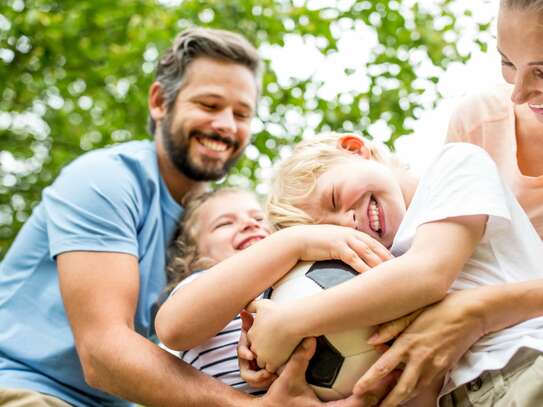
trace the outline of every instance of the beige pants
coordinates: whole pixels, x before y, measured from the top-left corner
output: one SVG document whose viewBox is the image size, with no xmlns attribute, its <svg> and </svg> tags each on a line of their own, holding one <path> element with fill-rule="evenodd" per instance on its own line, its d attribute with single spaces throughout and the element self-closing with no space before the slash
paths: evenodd
<svg viewBox="0 0 543 407">
<path fill-rule="evenodd" d="M 69 407 L 71 405 L 55 397 L 30 390 L 24 389 L 6 389 L 0 388 L 0 406 L 5 407 Z"/>
<path fill-rule="evenodd" d="M 441 399 L 440 406 L 446 407 L 543 407 L 543 353 L 528 349 L 521 349 L 503 369 L 496 371 L 487 371 L 478 378 L 460 387 Z"/>
</svg>

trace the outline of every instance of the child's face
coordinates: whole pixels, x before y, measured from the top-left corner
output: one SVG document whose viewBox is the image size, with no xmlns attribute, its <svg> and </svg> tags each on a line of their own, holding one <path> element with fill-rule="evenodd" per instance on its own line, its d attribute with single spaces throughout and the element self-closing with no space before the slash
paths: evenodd
<svg viewBox="0 0 543 407">
<path fill-rule="evenodd" d="M 196 238 L 199 255 L 219 262 L 246 248 L 269 235 L 270 231 L 262 209 L 255 197 L 248 193 L 229 193 L 212 198 L 205 202 L 200 208 L 197 221 L 197 234 Z"/>
<path fill-rule="evenodd" d="M 333 165 L 318 178 L 316 187 L 303 209 L 320 223 L 336 224 L 355 228 L 366 233 L 379 241 L 388 248 L 392 245 L 394 237 L 406 211 L 406 204 L 397 177 L 388 167 L 374 160 L 354 155 L 339 161 Z"/>
</svg>

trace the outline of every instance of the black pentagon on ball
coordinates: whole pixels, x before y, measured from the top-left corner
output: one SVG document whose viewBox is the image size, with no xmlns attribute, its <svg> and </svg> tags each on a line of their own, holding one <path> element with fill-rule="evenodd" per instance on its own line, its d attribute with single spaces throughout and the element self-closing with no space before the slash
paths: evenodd
<svg viewBox="0 0 543 407">
<path fill-rule="evenodd" d="M 316 386 L 328 388 L 332 388 L 344 362 L 344 358 L 338 350 L 323 336 L 319 336 L 317 339 L 317 346 L 315 354 L 311 359 L 308 367 L 306 371 L 306 381 L 310 384 Z"/>
<path fill-rule="evenodd" d="M 310 361 L 306 373 L 306 380 L 310 385 L 327 388 L 332 388 L 344 362 L 344 358 L 341 353 L 329 342 L 325 336 L 319 336 L 317 339 L 317 347 L 314 355 Z M 354 269 L 342 261 L 337 260 L 315 261 L 304 275 L 324 290 L 330 288 L 349 280 L 359 274 Z M 271 298 L 273 292 L 273 288 L 269 288 L 263 293 L 263 298 Z"/>
<path fill-rule="evenodd" d="M 323 289 L 327 289 L 335 286 L 353 278 L 358 274 L 354 269 L 342 261 L 336 260 L 328 260 L 324 261 L 318 261 L 314 263 L 306 273 L 306 276 L 317 284 Z"/>
<path fill-rule="evenodd" d="M 262 298 L 265 299 L 270 299 L 273 292 L 273 288 L 272 287 L 268 287 L 270 288 L 266 289 L 262 295 Z"/>
</svg>

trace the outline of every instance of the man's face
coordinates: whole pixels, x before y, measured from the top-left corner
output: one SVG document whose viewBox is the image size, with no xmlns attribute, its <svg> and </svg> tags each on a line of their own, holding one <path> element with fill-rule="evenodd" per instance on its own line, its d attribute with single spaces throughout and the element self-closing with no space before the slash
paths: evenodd
<svg viewBox="0 0 543 407">
<path fill-rule="evenodd" d="M 252 72 L 243 65 L 201 57 L 193 61 L 188 67 L 183 86 L 177 96 L 175 104 L 161 123 L 161 128 L 165 149 L 176 168 L 189 178 L 196 181 L 206 181 L 217 180 L 225 176 L 229 169 L 236 163 L 250 139 L 250 123 L 254 114 L 257 95 L 256 81 Z"/>
</svg>

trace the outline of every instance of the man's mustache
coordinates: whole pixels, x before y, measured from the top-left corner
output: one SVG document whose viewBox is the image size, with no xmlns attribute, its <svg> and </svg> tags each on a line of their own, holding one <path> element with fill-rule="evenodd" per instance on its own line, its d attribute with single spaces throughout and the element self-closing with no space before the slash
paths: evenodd
<svg viewBox="0 0 543 407">
<path fill-rule="evenodd" d="M 235 140 L 228 138 L 222 136 L 215 132 L 205 132 L 197 130 L 190 132 L 189 138 L 190 137 L 203 137 L 211 139 L 215 141 L 221 142 L 225 144 L 229 147 L 231 147 L 235 150 L 239 149 L 240 143 L 236 140 Z"/>
</svg>

